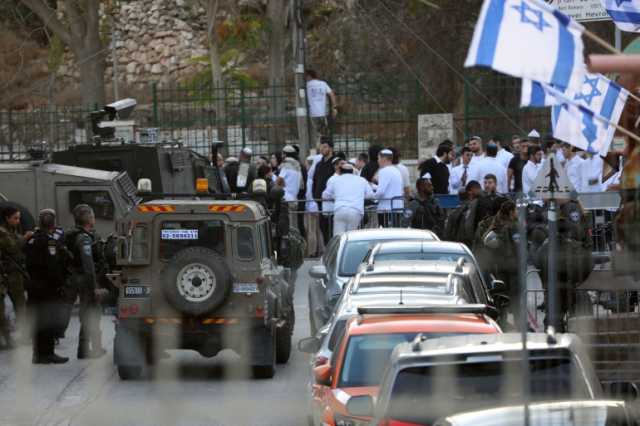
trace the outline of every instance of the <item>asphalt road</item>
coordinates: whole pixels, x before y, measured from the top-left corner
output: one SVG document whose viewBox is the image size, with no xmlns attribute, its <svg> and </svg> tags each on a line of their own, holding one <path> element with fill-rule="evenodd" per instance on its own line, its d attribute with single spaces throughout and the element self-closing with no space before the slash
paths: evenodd
<svg viewBox="0 0 640 426">
<path fill-rule="evenodd" d="M 128 382 L 120 381 L 112 361 L 112 350 L 114 330 L 113 318 L 103 317 L 103 341 L 110 352 L 100 360 L 77 360 L 74 355 L 68 363 L 60 366 L 31 365 L 31 347 L 22 345 L 18 350 L 0 352 L 0 425 L 89 425 L 93 426 L 108 425 L 184 425 L 267 426 L 306 425 L 306 382 L 308 371 L 306 356 L 294 349 L 289 363 L 278 367 L 276 376 L 269 380 L 255 380 L 250 377 L 241 359 L 227 350 L 213 358 L 205 358 L 193 351 L 169 351 L 171 357 L 160 362 L 149 380 Z M 307 296 L 308 276 L 307 272 L 312 263 L 307 261 L 299 271 L 295 294 L 296 326 L 294 333 L 294 345 L 309 334 Z M 78 320 L 74 317 L 67 336 L 56 349 L 60 355 L 73 356 L 77 348 Z"/>
</svg>

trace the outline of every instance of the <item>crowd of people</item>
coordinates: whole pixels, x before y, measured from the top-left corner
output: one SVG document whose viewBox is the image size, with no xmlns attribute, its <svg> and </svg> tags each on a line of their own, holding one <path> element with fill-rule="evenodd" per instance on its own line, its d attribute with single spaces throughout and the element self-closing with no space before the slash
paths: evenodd
<svg viewBox="0 0 640 426">
<path fill-rule="evenodd" d="M 109 290 L 100 286 L 97 276 L 101 259 L 96 246 L 97 241 L 94 233 L 95 215 L 91 207 L 85 204 L 74 207 L 75 228 L 66 233 L 56 226 L 56 212 L 50 208 L 39 211 L 38 226 L 34 231 L 21 232 L 21 210 L 12 206 L 5 207 L 2 212 L 0 228 L 0 309 L 0 348 L 11 349 L 18 344 L 31 342 L 33 350 L 32 363 L 37 364 L 65 364 L 70 358 L 55 354 L 55 342 L 64 337 L 70 321 L 73 306 L 78 300 L 80 325 L 77 359 L 99 358 L 107 353 L 102 344 L 100 324 L 102 312 L 100 304 L 109 294 Z M 4 298 L 7 293 L 16 313 L 15 325 L 18 343 L 14 338 L 5 310 Z"/>
</svg>

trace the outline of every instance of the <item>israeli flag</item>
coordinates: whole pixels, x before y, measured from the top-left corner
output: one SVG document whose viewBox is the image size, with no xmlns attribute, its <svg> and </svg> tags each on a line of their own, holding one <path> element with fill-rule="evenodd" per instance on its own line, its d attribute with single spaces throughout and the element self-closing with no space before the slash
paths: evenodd
<svg viewBox="0 0 640 426">
<path fill-rule="evenodd" d="M 488 67 L 497 71 L 517 77 L 526 78 L 564 88 L 571 87 L 580 87 L 586 69 L 583 58 L 583 43 L 581 37 L 584 27 L 540 0 L 484 0 L 472 41 L 464 67 L 479 66 Z"/>
<path fill-rule="evenodd" d="M 615 133 L 615 126 L 619 121 L 628 97 L 629 92 L 613 82 L 600 75 L 589 74 L 585 78 L 585 85 L 588 89 L 573 94 L 561 92 L 548 85 L 544 85 L 545 90 L 551 95 L 557 98 L 559 104 L 552 107 L 552 123 L 554 137 L 578 147 L 588 152 L 604 155 L 608 152 Z"/>
<path fill-rule="evenodd" d="M 524 78 L 522 79 L 521 102 L 521 107 L 544 107 L 556 105 L 560 102 L 556 98 L 545 89 L 544 84 L 528 79 Z"/>
<path fill-rule="evenodd" d="M 604 7 L 616 25 L 621 31 L 632 32 L 640 32 L 640 0 L 601 0 Z"/>
</svg>

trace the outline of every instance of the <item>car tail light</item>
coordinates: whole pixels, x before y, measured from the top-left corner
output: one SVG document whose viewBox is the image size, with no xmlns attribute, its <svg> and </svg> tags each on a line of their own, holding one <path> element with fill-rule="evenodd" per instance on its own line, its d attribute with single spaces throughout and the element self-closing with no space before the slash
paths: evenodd
<svg viewBox="0 0 640 426">
<path fill-rule="evenodd" d="M 264 277 L 260 276 L 259 275 L 256 279 L 256 284 L 260 286 L 261 285 L 263 285 L 265 281 Z"/>
<path fill-rule="evenodd" d="M 327 357 L 323 356 L 317 356 L 315 360 L 314 367 L 317 367 L 328 363 L 329 361 L 329 359 Z"/>
<path fill-rule="evenodd" d="M 265 314 L 265 311 L 263 307 L 261 306 L 256 306 L 255 311 L 255 316 L 258 318 L 264 318 Z"/>
</svg>

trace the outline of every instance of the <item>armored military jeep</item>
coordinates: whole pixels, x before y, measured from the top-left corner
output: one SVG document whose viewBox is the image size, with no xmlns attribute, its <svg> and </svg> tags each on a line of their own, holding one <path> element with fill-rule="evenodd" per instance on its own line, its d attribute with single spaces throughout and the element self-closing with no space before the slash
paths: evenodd
<svg viewBox="0 0 640 426">
<path fill-rule="evenodd" d="M 292 333 L 294 325 L 293 283 L 288 284 L 289 270 L 276 265 L 268 214 L 262 205 L 253 201 L 202 199 L 195 197 L 157 200 L 141 203 L 118 223 L 117 265 L 122 269 L 112 279 L 119 288 L 118 308 L 114 349 L 114 361 L 123 380 L 138 379 L 165 349 L 192 349 L 207 357 L 213 357 L 223 349 L 232 349 L 244 358 L 256 377 L 270 378 L 274 375 L 276 363 L 287 363 L 290 354 Z"/>
</svg>

